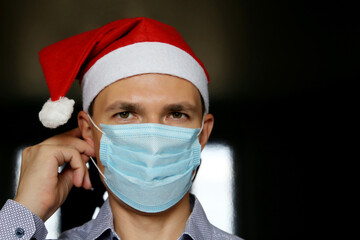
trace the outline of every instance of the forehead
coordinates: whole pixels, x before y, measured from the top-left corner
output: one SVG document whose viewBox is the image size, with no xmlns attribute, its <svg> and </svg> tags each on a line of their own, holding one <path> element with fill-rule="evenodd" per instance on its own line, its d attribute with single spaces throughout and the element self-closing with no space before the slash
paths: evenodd
<svg viewBox="0 0 360 240">
<path fill-rule="evenodd" d="M 100 92 L 96 98 L 96 102 L 101 102 L 101 106 L 109 105 L 115 101 L 126 101 L 142 103 L 158 103 L 162 102 L 173 103 L 186 101 L 195 105 L 199 105 L 201 109 L 201 97 L 197 88 L 189 81 L 173 76 L 162 74 L 143 74 L 119 80 L 109 85 Z"/>
</svg>

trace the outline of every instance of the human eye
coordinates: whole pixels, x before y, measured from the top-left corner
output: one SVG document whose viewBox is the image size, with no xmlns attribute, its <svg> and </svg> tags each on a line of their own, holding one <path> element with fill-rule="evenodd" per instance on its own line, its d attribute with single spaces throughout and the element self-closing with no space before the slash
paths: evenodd
<svg viewBox="0 0 360 240">
<path fill-rule="evenodd" d="M 129 119 L 133 117 L 133 114 L 131 112 L 127 111 L 123 111 L 123 112 L 116 113 L 115 116 L 122 119 Z"/>
<path fill-rule="evenodd" d="M 185 114 L 181 112 L 172 112 L 170 115 L 171 118 L 174 119 L 181 119 L 189 117 Z"/>
</svg>

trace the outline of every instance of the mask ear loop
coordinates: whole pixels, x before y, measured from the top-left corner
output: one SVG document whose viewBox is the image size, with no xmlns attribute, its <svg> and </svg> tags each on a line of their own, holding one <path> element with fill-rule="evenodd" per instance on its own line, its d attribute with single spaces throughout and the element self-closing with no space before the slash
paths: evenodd
<svg viewBox="0 0 360 240">
<path fill-rule="evenodd" d="M 201 165 L 202 160 L 200 157 L 200 163 L 198 167 L 196 168 L 194 173 L 193 174 L 191 181 L 194 182 L 195 179 L 197 175 L 199 169 Z M 197 137 L 199 137 L 203 129 L 204 125 L 204 118 L 206 113 L 204 113 L 202 120 L 202 124 L 198 134 L 197 133 Z"/>
<path fill-rule="evenodd" d="M 204 125 L 204 122 L 205 112 L 202 118 L 202 124 L 198 134 L 197 133 L 197 137 L 199 137 L 203 129 Z"/>
<path fill-rule="evenodd" d="M 198 173 L 198 171 L 201 165 L 202 160 L 200 157 L 200 163 L 198 167 L 196 168 L 194 173 L 193 174 L 191 181 L 194 182 L 195 179 Z"/>
<path fill-rule="evenodd" d="M 107 179 L 104 174 L 103 174 L 94 160 L 90 155 L 90 158 L 92 161 L 94 165 L 97 169 L 98 171 L 104 179 Z"/>
<path fill-rule="evenodd" d="M 103 174 L 94 160 L 90 155 L 90 158 L 92 161 L 94 165 L 97 169 L 98 171 L 104 179 L 107 179 L 104 174 Z M 99 131 L 103 134 L 105 135 L 105 134 L 94 122 L 89 114 L 88 115 L 88 116 L 93 126 Z"/>
<path fill-rule="evenodd" d="M 94 122 L 89 114 L 87 114 L 89 118 L 89 119 L 94 127 L 103 134 L 105 135 L 105 134 Z"/>
</svg>

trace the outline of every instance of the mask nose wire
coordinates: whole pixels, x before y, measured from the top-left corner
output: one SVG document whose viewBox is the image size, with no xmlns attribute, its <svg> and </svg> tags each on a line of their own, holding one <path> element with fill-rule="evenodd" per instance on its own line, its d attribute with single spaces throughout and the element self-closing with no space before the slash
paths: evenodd
<svg viewBox="0 0 360 240">
<path fill-rule="evenodd" d="M 95 167 L 96 167 L 98 171 L 104 179 L 107 179 L 104 174 L 103 174 L 94 160 L 91 156 L 89 156 L 93 163 Z M 105 134 L 94 122 L 88 113 L 88 116 L 93 126 L 103 134 Z"/>
</svg>

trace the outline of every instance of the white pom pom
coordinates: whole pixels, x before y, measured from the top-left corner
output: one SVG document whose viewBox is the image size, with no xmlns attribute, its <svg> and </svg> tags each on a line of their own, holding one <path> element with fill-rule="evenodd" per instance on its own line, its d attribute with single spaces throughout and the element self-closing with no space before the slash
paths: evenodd
<svg viewBox="0 0 360 240">
<path fill-rule="evenodd" d="M 70 118 L 73 111 L 73 108 L 75 101 L 71 99 L 65 98 L 67 97 L 63 97 L 56 101 L 51 101 L 51 99 L 50 99 L 43 105 L 42 109 L 39 113 L 39 118 L 43 125 L 48 128 L 56 128 L 61 125 L 65 124 Z"/>
</svg>

